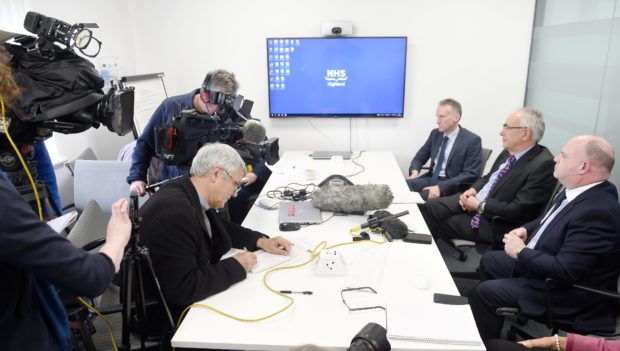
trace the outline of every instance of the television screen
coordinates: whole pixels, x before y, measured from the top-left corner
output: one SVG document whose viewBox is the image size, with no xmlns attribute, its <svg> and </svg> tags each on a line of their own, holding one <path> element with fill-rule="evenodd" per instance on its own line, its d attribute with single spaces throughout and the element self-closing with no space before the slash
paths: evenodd
<svg viewBox="0 0 620 351">
<path fill-rule="evenodd" d="M 307 116 L 330 117 L 402 117 L 404 108 L 404 95 L 407 41 L 406 37 L 323 37 L 319 38 L 267 38 L 269 99 L 269 117 L 288 117 Z"/>
</svg>

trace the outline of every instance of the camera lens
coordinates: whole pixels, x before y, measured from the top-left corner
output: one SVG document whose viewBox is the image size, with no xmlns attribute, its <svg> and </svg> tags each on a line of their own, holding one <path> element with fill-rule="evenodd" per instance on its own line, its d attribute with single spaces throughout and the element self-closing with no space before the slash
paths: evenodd
<svg viewBox="0 0 620 351">
<path fill-rule="evenodd" d="M 342 33 L 342 28 L 340 27 L 333 27 L 331 31 L 333 35 L 334 34 L 337 35 Z"/>
</svg>

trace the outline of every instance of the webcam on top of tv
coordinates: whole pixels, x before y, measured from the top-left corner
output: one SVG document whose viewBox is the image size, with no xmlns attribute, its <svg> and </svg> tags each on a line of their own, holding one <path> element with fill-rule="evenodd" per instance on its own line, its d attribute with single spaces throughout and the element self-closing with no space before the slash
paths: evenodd
<svg viewBox="0 0 620 351">
<path fill-rule="evenodd" d="M 324 36 L 349 36 L 353 34 L 353 23 L 350 21 L 328 21 L 321 23 L 321 34 Z"/>
</svg>

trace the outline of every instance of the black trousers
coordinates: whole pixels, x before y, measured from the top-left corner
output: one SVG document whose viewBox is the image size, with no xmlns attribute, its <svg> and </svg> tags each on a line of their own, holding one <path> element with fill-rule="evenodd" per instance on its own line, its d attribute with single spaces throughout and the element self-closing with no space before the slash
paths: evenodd
<svg viewBox="0 0 620 351">
<path fill-rule="evenodd" d="M 436 239 L 439 238 L 446 240 L 455 239 L 461 239 L 479 242 L 491 242 L 491 236 L 483 233 L 476 229 L 471 228 L 470 223 L 476 212 L 467 212 L 462 209 L 459 204 L 459 198 L 461 194 L 457 193 L 450 196 L 430 200 L 423 204 L 419 205 L 422 214 L 431 232 Z M 489 227 L 488 220 L 483 217 L 480 220 L 482 226 Z"/>
<path fill-rule="evenodd" d="M 516 261 L 510 257 L 503 251 L 490 251 L 483 255 L 480 262 L 480 269 L 482 281 L 470 292 L 469 300 L 473 315 L 483 342 L 500 337 L 503 324 L 503 317 L 496 314 L 496 309 L 500 307 L 519 307 L 518 299 L 518 295 L 527 278 L 521 277 L 512 277 L 516 266 Z"/>
</svg>

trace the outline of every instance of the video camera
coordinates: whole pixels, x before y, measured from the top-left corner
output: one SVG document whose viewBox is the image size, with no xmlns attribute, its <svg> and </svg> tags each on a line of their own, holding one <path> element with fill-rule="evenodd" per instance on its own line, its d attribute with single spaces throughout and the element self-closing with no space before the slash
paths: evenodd
<svg viewBox="0 0 620 351">
<path fill-rule="evenodd" d="M 212 116 L 201 114 L 194 110 L 184 110 L 173 118 L 170 123 L 155 127 L 156 138 L 155 147 L 156 154 L 165 164 L 174 165 L 181 168 L 189 168 L 194 157 L 200 148 L 205 144 L 218 142 L 227 144 L 233 147 L 246 163 L 253 163 L 264 159 L 270 166 L 279 161 L 279 138 L 273 138 L 267 139 L 264 126 L 256 120 L 250 117 L 252 101 L 243 99 L 241 95 L 234 96 L 221 93 L 210 93 L 209 98 L 221 106 L 221 111 Z"/>
<path fill-rule="evenodd" d="M 374 323 L 368 323 L 355 335 L 350 344 L 348 351 L 391 351 L 391 346 L 386 335 L 387 333 L 385 328 L 378 324 Z"/>
<path fill-rule="evenodd" d="M 17 35 L 13 37 L 13 44 L 7 41 L 3 45 L 10 58 L 9 64 L 15 80 L 23 92 L 8 110 L 6 130 L 0 127 L 0 167 L 11 179 L 17 188 L 27 182 L 24 170 L 14 149 L 9 144 L 6 136 L 7 130 L 15 142 L 29 169 L 35 167 L 32 144 L 50 138 L 53 132 L 60 132 L 66 134 L 78 133 L 93 127 L 97 128 L 102 124 L 117 135 L 125 135 L 133 129 L 133 114 L 134 92 L 132 87 L 123 87 L 120 83 L 112 85 L 107 94 L 103 92 L 104 81 L 92 63 L 76 54 L 73 49 L 76 48 L 85 55 L 93 57 L 99 53 L 101 42 L 92 36 L 92 32 L 83 24 L 70 25 L 62 21 L 33 12 L 27 12 L 24 24 L 25 28 L 39 36 Z M 94 47 L 93 53 L 86 51 Z M 65 46 L 61 47 L 56 42 Z"/>
</svg>

